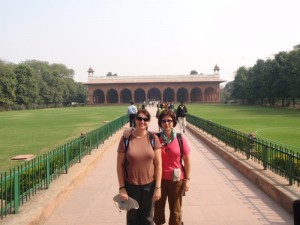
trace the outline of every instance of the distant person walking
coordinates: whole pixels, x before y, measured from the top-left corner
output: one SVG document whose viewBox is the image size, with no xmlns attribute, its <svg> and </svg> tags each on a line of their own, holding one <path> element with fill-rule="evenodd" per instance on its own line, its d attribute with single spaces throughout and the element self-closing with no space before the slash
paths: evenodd
<svg viewBox="0 0 300 225">
<path fill-rule="evenodd" d="M 168 106 L 168 110 L 173 111 L 174 111 L 174 106 L 173 102 L 170 102 Z"/>
<path fill-rule="evenodd" d="M 160 103 L 158 109 L 157 107 L 156 116 L 157 120 L 158 119 L 160 114 L 164 109 L 164 107 L 163 103 Z M 158 130 L 161 131 L 161 127 L 159 125 Z"/>
<path fill-rule="evenodd" d="M 129 103 L 131 104 L 128 108 L 127 113 L 129 117 L 130 127 L 135 127 L 136 123 L 135 125 L 135 119 L 137 112 L 137 108 L 134 104 L 133 102 Z"/>
<path fill-rule="evenodd" d="M 186 127 L 186 116 L 188 112 L 186 106 L 185 106 L 183 101 L 181 101 L 181 102 L 177 109 L 176 113 L 176 117 L 178 121 L 179 125 L 180 131 L 181 134 L 185 133 Z"/>
</svg>

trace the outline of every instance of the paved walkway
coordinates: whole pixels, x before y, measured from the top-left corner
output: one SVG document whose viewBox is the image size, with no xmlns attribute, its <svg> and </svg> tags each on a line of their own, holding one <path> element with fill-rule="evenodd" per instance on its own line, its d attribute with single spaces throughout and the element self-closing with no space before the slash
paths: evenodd
<svg viewBox="0 0 300 225">
<path fill-rule="evenodd" d="M 208 148 L 188 130 L 185 134 L 191 149 L 192 164 L 191 181 L 191 189 L 186 194 L 183 200 L 183 220 L 186 225 L 271 225 L 293 225 L 293 217 L 278 205 L 244 177 L 225 161 Z M 126 212 L 122 211 L 120 214 L 113 202 L 112 197 L 118 193 L 118 185 L 116 171 L 116 161 L 118 140 L 123 131 L 119 131 L 115 136 L 117 137 L 110 146 L 94 164 L 92 168 L 84 176 L 74 189 L 69 192 L 45 223 L 39 224 L 50 225 L 124 225 Z M 152 119 L 149 130 L 157 130 L 157 121 L 155 117 L 155 108 L 150 108 Z M 83 168 L 84 164 L 79 166 Z M 56 185 L 54 181 L 52 186 Z"/>
</svg>

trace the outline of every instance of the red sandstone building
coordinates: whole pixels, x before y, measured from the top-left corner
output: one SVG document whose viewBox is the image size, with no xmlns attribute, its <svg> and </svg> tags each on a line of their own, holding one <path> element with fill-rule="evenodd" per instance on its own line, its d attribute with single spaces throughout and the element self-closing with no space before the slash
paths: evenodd
<svg viewBox="0 0 300 225">
<path fill-rule="evenodd" d="M 180 75 L 148 76 L 106 76 L 96 77 L 92 68 L 89 68 L 88 73 L 88 80 L 85 84 L 88 88 L 88 104 L 92 105 L 99 104 L 122 103 L 128 103 L 132 101 L 136 103 L 141 103 L 147 101 L 178 102 L 183 101 L 189 103 L 195 102 L 200 103 L 216 103 L 220 102 L 220 83 L 225 82 L 225 80 L 220 79 L 219 72 L 220 68 L 216 65 L 214 69 L 214 74 L 202 75 L 204 74 L 188 75 Z"/>
</svg>

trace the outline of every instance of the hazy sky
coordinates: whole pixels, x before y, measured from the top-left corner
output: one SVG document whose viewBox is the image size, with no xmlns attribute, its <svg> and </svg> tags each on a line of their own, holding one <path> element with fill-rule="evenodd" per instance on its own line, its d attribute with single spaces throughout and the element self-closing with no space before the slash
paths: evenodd
<svg viewBox="0 0 300 225">
<path fill-rule="evenodd" d="M 290 51 L 295 45 L 300 44 L 300 0 L 127 0 L 1 0 L 0 7 L 0 59 L 10 62 L 17 63 L 30 59 L 63 64 L 69 68 L 75 70 L 75 81 L 87 81 L 87 71 L 90 66 L 95 70 L 94 76 L 105 76 L 109 72 L 116 73 L 120 76 L 131 75 L 178 75 L 189 74 L 192 69 L 204 74 L 212 74 L 215 64 L 219 64 L 221 79 L 233 80 L 235 72 L 240 66 L 253 66 L 257 59 L 266 59 L 281 51 Z"/>
</svg>

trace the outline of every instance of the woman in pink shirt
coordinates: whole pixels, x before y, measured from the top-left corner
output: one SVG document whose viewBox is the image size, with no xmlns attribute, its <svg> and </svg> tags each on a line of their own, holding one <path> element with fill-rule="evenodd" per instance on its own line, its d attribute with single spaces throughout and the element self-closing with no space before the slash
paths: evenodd
<svg viewBox="0 0 300 225">
<path fill-rule="evenodd" d="M 162 170 L 161 193 L 161 198 L 155 202 L 154 213 L 154 222 L 158 225 L 164 224 L 166 222 L 165 215 L 165 208 L 167 198 L 168 200 L 170 212 L 169 225 L 182 225 L 182 201 L 183 193 L 188 191 L 190 187 L 190 177 L 191 163 L 189 154 L 190 150 L 185 138 L 179 134 L 181 137 L 181 143 L 182 147 L 180 149 L 180 142 L 178 139 L 178 135 L 174 129 L 177 123 L 176 116 L 173 111 L 166 110 L 161 112 L 158 119 L 158 123 L 162 130 L 158 135 L 162 146 L 161 150 L 162 156 Z"/>
</svg>

